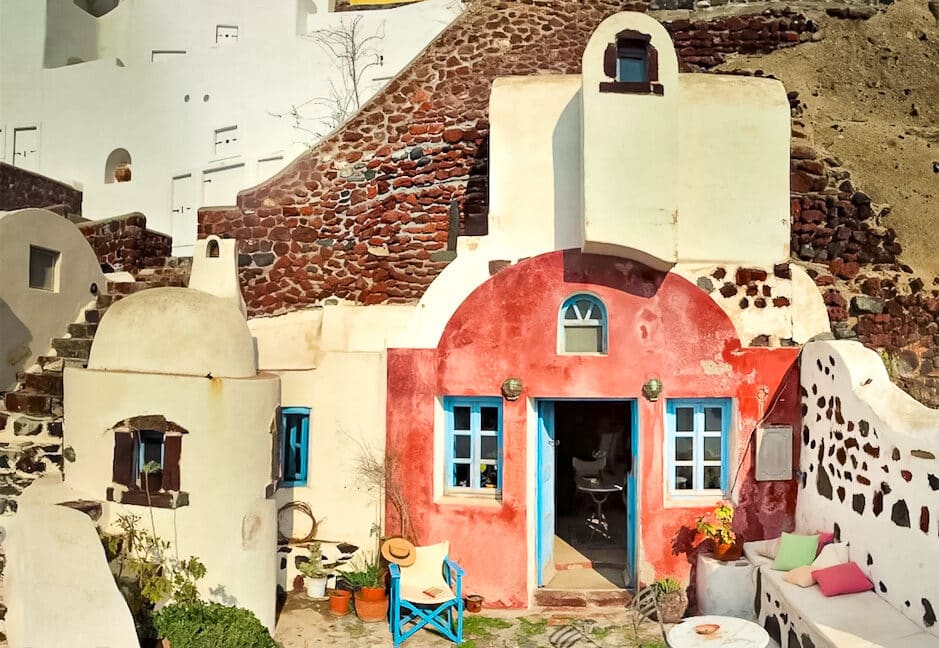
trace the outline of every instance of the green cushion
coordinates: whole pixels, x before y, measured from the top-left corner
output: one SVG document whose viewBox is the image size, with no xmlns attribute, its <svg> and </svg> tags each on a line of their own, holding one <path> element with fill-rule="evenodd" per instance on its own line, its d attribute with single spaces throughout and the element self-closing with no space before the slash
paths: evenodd
<svg viewBox="0 0 939 648">
<path fill-rule="evenodd" d="M 819 535 L 802 535 L 783 533 L 780 542 L 774 565 L 774 569 L 782 571 L 788 571 L 797 567 L 811 565 L 816 558 Z"/>
</svg>

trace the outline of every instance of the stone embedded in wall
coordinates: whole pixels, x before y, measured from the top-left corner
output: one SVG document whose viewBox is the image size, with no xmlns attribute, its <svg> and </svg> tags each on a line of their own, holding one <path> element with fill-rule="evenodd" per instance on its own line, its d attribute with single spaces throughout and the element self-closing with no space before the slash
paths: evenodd
<svg viewBox="0 0 939 648">
<path fill-rule="evenodd" d="M 10 211 L 30 207 L 48 209 L 62 215 L 72 214 L 80 216 L 82 204 L 82 192 L 68 185 L 34 172 L 0 162 L 0 211 Z"/>
</svg>

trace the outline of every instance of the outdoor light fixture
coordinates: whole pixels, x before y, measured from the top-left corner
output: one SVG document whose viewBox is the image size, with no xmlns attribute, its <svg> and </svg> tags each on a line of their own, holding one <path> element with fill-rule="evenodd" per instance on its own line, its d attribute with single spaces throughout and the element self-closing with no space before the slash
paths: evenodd
<svg viewBox="0 0 939 648">
<path fill-rule="evenodd" d="M 522 392 L 523 386 L 521 380 L 515 377 L 509 377 L 504 380 L 501 386 L 501 391 L 506 400 L 513 401 L 518 399 Z"/>
<path fill-rule="evenodd" d="M 651 378 L 644 384 L 642 389 L 643 393 L 648 400 L 652 402 L 657 401 L 662 391 L 663 386 L 661 381 L 657 378 Z"/>
</svg>

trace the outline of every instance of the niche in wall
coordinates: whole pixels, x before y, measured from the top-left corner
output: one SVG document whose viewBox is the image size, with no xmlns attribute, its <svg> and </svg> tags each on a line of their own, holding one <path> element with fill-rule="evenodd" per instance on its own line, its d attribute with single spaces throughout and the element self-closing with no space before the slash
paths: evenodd
<svg viewBox="0 0 939 648">
<path fill-rule="evenodd" d="M 73 0 L 74 4 L 94 17 L 99 18 L 110 12 L 118 6 L 120 0 Z"/>
<path fill-rule="evenodd" d="M 105 183 L 128 182 L 131 180 L 131 157 L 128 151 L 122 148 L 117 148 L 110 153 L 106 160 L 105 177 Z"/>
</svg>

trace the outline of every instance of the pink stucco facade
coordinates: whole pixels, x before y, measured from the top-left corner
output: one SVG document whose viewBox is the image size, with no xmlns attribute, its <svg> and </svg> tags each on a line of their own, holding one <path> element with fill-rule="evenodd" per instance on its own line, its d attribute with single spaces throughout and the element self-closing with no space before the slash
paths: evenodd
<svg viewBox="0 0 939 648">
<path fill-rule="evenodd" d="M 527 442 L 529 402 L 539 398 L 637 398 L 639 431 L 638 466 L 634 466 L 639 500 L 639 564 L 652 568 L 657 576 L 672 575 L 687 579 L 690 569 L 694 519 L 710 507 L 666 507 L 664 477 L 665 401 L 670 398 L 733 397 L 736 426 L 729 464 L 732 480 L 739 464 L 738 526 L 750 540 L 792 527 L 796 489 L 794 482 L 754 482 L 752 433 L 760 417 L 768 412 L 767 423 L 797 424 L 799 415 L 797 362 L 798 348 L 742 348 L 731 321 L 706 293 L 676 274 L 658 272 L 628 260 L 567 250 L 537 256 L 500 271 L 476 289 L 453 314 L 436 349 L 391 349 L 388 354 L 387 448 L 401 457 L 406 468 L 405 492 L 420 543 L 450 540 L 452 556 L 467 569 L 466 587 L 485 596 L 488 605 L 515 607 L 527 606 L 533 584 L 528 567 L 536 529 L 528 524 L 528 484 L 536 478 L 528 472 L 529 458 L 535 450 Z M 520 400 L 503 402 L 503 489 L 501 505 L 434 501 L 435 402 L 442 396 L 498 396 L 503 379 L 517 375 L 525 386 Z M 608 311 L 608 352 L 604 355 L 557 354 L 558 312 L 566 297 L 585 290 L 602 299 Z M 641 397 L 642 384 L 655 375 L 665 386 L 657 403 Z"/>
</svg>

